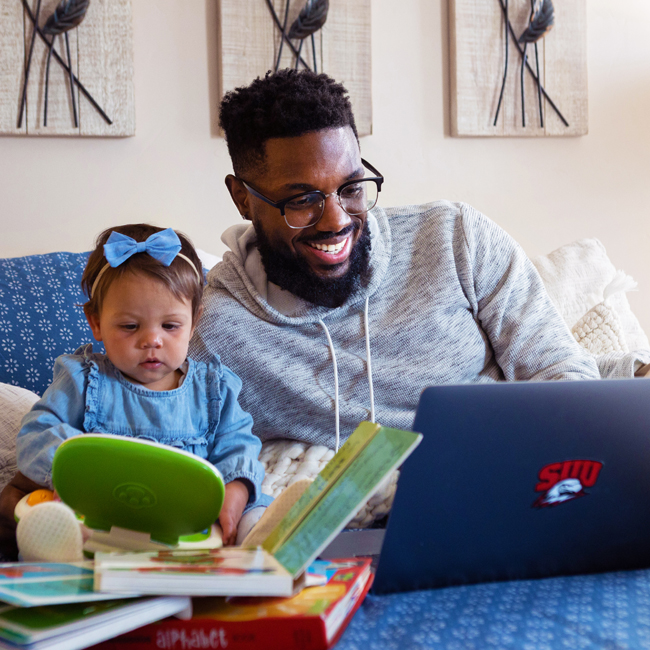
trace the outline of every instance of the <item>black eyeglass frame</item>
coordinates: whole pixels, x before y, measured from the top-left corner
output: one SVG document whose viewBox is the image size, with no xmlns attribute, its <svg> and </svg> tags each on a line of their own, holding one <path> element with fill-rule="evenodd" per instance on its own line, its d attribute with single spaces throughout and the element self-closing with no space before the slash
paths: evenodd
<svg viewBox="0 0 650 650">
<path fill-rule="evenodd" d="M 247 182 L 240 178 L 236 177 L 252 195 L 279 210 L 289 228 L 296 229 L 302 229 L 315 226 L 322 217 L 324 213 L 324 206 L 323 211 L 318 219 L 312 223 L 305 226 L 294 226 L 289 224 L 285 212 L 285 208 L 288 203 L 302 196 L 310 194 L 317 194 L 321 196 L 324 203 L 329 195 L 326 194 L 320 190 L 313 190 L 301 192 L 276 202 L 270 199 L 262 194 Z M 372 165 L 362 158 L 361 161 L 364 167 L 377 176 L 371 177 L 365 177 L 361 179 L 354 179 L 344 182 L 335 192 L 339 205 L 345 212 L 351 216 L 356 216 L 367 213 L 369 211 L 353 214 L 347 212 L 341 203 L 341 192 L 347 187 L 361 181 L 374 181 L 377 186 L 377 192 L 379 195 L 384 179 L 383 175 Z"/>
</svg>

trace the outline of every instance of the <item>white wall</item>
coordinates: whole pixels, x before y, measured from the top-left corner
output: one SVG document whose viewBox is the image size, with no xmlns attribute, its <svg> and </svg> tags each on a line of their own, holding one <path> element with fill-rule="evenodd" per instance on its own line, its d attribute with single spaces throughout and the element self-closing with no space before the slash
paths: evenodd
<svg viewBox="0 0 650 650">
<path fill-rule="evenodd" d="M 381 198 L 383 205 L 422 202 L 440 198 L 470 201 L 517 238 L 531 256 L 546 252 L 580 237 L 597 236 L 605 245 L 613 262 L 639 280 L 640 292 L 628 296 L 646 331 L 650 331 L 650 168 L 650 4 L 645 0 L 588 0 L 588 45 L 590 132 L 586 137 L 561 139 L 459 139 L 449 137 L 447 0 L 372 0 L 374 135 L 362 140 L 363 153 L 387 178 Z M 222 180 L 231 169 L 225 145 L 216 132 L 217 77 L 216 54 L 216 0 L 133 0 L 137 137 L 126 139 L 0 138 L 0 257 L 58 250 L 86 251 L 99 231 L 114 224 L 141 220 L 184 229 L 201 248 L 221 253 L 220 232 L 238 219 Z"/>
</svg>

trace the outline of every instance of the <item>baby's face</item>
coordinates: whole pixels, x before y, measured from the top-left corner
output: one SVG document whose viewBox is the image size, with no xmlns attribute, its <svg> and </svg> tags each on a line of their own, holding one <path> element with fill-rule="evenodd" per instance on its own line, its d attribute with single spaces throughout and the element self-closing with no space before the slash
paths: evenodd
<svg viewBox="0 0 650 650">
<path fill-rule="evenodd" d="M 185 299 L 179 300 L 161 283 L 145 275 L 127 273 L 110 285 L 105 296 L 99 316 L 89 316 L 88 320 L 96 340 L 103 342 L 108 358 L 128 380 L 151 390 L 162 391 L 176 388 L 182 373 L 178 370 L 186 359 L 190 339 L 193 333 L 191 301 Z"/>
</svg>

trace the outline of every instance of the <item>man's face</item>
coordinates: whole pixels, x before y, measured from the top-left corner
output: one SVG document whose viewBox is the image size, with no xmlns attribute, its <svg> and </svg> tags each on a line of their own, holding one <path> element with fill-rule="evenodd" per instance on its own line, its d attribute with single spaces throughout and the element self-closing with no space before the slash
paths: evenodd
<svg viewBox="0 0 650 650">
<path fill-rule="evenodd" d="M 290 229 L 279 210 L 250 194 L 236 178 L 228 177 L 228 186 L 241 214 L 251 219 L 258 235 L 260 251 L 270 280 L 306 299 L 321 304 L 341 303 L 347 297 L 340 294 L 341 283 L 349 286 L 348 294 L 356 280 L 349 275 L 359 275 L 364 266 L 359 260 L 360 248 L 369 249 L 368 234 L 364 228 L 367 214 L 351 216 L 342 209 L 335 196 L 327 197 L 323 215 L 315 225 L 302 229 Z M 351 127 L 342 127 L 308 133 L 298 137 L 269 139 L 265 145 L 265 163 L 257 171 L 253 169 L 245 180 L 270 199 L 278 201 L 301 192 L 319 190 L 327 194 L 335 192 L 344 182 L 365 176 L 358 145 Z M 318 294 L 331 285 L 336 296 L 332 300 L 315 298 L 301 289 L 306 278 L 295 278 L 298 289 L 287 275 L 289 269 L 293 275 L 306 274 L 313 285 L 319 288 Z"/>
</svg>

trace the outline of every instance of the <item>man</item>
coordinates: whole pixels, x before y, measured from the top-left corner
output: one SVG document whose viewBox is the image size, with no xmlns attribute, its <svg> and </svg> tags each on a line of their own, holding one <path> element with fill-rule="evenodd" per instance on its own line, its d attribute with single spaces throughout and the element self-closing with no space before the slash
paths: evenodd
<svg viewBox="0 0 650 650">
<path fill-rule="evenodd" d="M 598 379 L 596 362 L 576 342 L 549 299 L 537 273 L 519 246 L 499 227 L 467 205 L 442 202 L 384 210 L 377 202 L 383 178 L 371 164 L 362 160 L 352 110 L 344 88 L 325 75 L 284 69 L 227 94 L 221 106 L 221 120 L 235 171 L 225 182 L 238 211 L 251 224 L 229 228 L 222 239 L 231 249 L 208 276 L 204 310 L 189 353 L 201 360 L 216 354 L 243 379 L 242 406 L 253 415 L 256 433 L 263 439 L 293 438 L 334 448 L 367 418 L 397 428 L 410 428 L 421 389 L 434 384 L 511 380 Z"/>
</svg>

